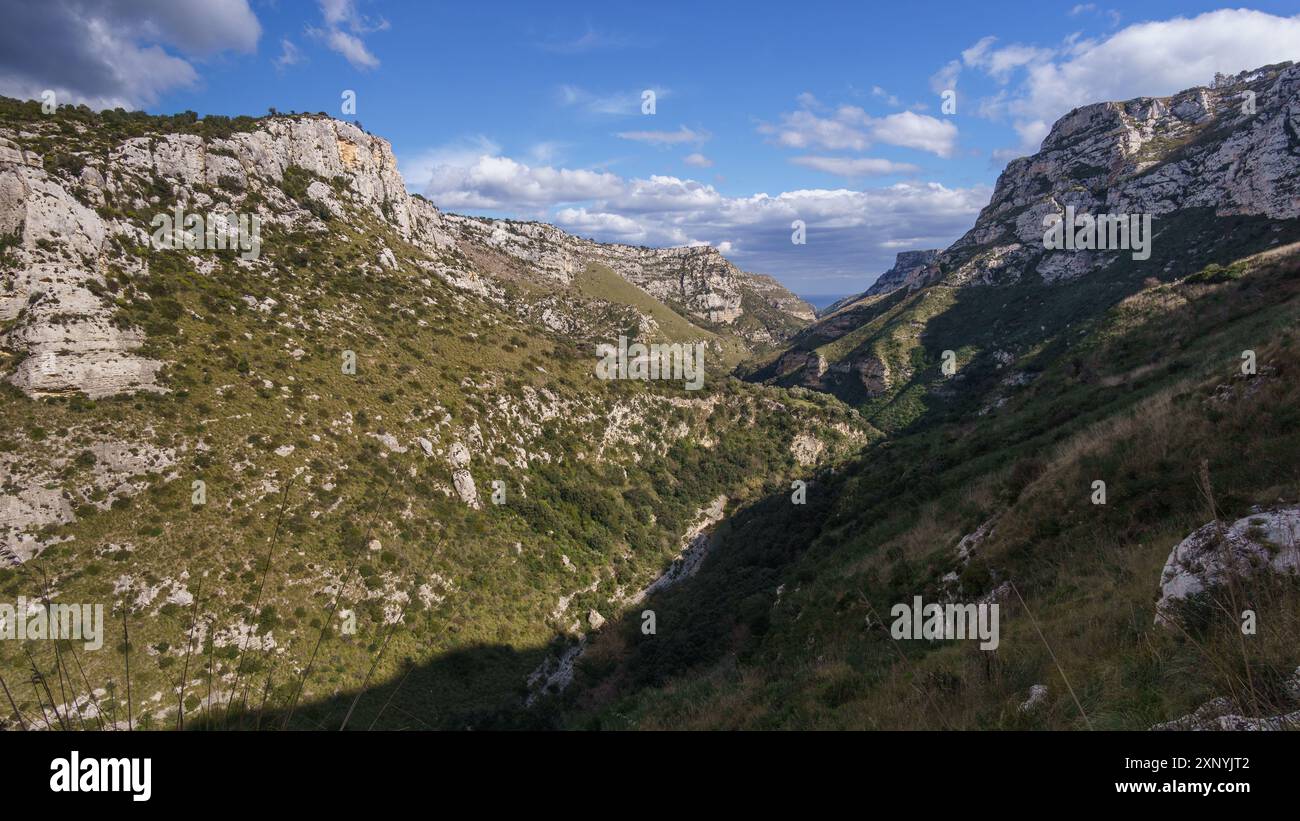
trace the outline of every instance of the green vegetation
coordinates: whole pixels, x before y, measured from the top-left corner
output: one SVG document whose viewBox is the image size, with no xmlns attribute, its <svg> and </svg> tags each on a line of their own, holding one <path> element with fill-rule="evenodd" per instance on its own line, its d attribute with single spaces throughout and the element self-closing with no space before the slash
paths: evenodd
<svg viewBox="0 0 1300 821">
<path fill-rule="evenodd" d="M 159 251 L 113 239 L 97 295 L 115 306 L 117 326 L 144 330 L 143 355 L 163 361 L 164 393 L 90 400 L 77 394 L 29 399 L 8 384 L 0 398 L 0 453 L 67 501 L 76 519 L 40 531 L 49 547 L 19 568 L 0 568 L 0 602 L 41 596 L 48 578 L 60 601 L 103 603 L 114 637 L 126 621 L 131 645 L 112 639 L 94 653 L 70 644 L 0 642 L 0 674 L 11 683 L 31 680 L 31 661 L 49 682 L 64 676 L 69 700 L 94 688 L 107 720 L 126 723 L 126 654 L 136 726 L 175 727 L 177 702 L 187 705 L 186 726 L 338 727 L 356 689 L 366 686 L 351 726 L 459 728 L 518 708 L 527 675 L 594 609 L 614 619 L 629 596 L 661 573 L 680 548 L 681 536 L 716 496 L 753 500 L 798 470 L 789 446 L 795 434 L 816 429 L 829 457 L 857 449 L 873 431 L 832 396 L 793 398 L 779 389 L 745 384 L 712 367 L 698 394 L 673 383 L 603 382 L 594 375 L 595 354 L 583 337 L 553 332 L 526 316 L 538 292 L 507 282 L 506 301 L 457 289 L 430 269 L 472 265 L 460 250 L 432 256 L 365 209 L 352 208 L 323 234 L 307 219 L 263 226 L 261 259 L 242 265 L 236 252 Z M 78 157 L 130 136 L 154 137 L 158 128 L 205 134 L 202 120 L 115 116 L 64 109 L 48 120 L 31 103 L 0 104 L 0 127 L 20 123 L 34 135 L 27 147 L 51 157 Z M 627 326 L 628 305 L 649 312 L 669 338 L 715 338 L 608 272 L 592 270 L 563 298 L 606 340 Z M 109 481 L 96 478 L 114 464 L 104 448 L 120 443 L 127 451 L 166 454 L 164 467 Z M 448 452 L 463 443 L 482 507 L 474 510 L 459 498 Z M 283 193 L 311 214 L 312 175 L 296 166 L 285 173 Z M 136 210 L 126 195 L 100 212 L 147 232 L 153 204 Z M 15 689 L 16 706 L 30 720 L 52 709 L 44 692 Z M 258 204 L 269 194 L 256 180 L 247 192 L 218 187 L 210 196 Z M 143 180 L 140 197 L 172 195 L 167 179 Z M 356 353 L 356 374 L 341 372 L 344 351 Z M 73 649 L 85 673 L 67 684 Z M 55 173 L 69 186 L 73 167 L 59 160 Z M 505 504 L 492 504 L 493 482 L 503 482 Z M 205 503 L 193 503 L 193 481 L 205 483 Z M 375 264 L 383 249 L 392 251 L 396 268 Z M 355 633 L 342 632 L 344 609 L 356 619 Z M 320 641 L 310 676 L 297 677 Z M 18 362 L 0 361 L 7 377 Z"/>
<path fill-rule="evenodd" d="M 939 413 L 935 422 L 882 441 L 811 489 L 805 511 L 777 495 L 738 512 L 697 579 L 649 602 L 664 629 L 643 637 L 632 619 L 601 635 L 562 706 L 566 726 L 625 728 L 1140 728 L 1188 713 L 1213 696 L 1232 695 L 1250 715 L 1271 715 L 1289 708 L 1280 684 L 1297 666 L 1293 637 L 1300 626 L 1300 584 L 1264 575 L 1230 593 L 1216 590 L 1186 608 L 1181 631 L 1152 625 L 1161 567 L 1174 544 L 1216 514 L 1231 521 L 1259 505 L 1294 504 L 1300 494 L 1294 456 L 1300 449 L 1300 341 L 1294 332 L 1300 311 L 1300 257 L 1292 251 L 1228 266 L 1248 272 L 1240 280 L 1211 286 L 1184 283 L 1148 284 L 1101 315 L 1066 350 L 1045 346 L 1037 359 L 1038 377 L 989 415 Z M 939 601 L 953 572 L 965 601 L 988 593 L 1007 580 L 1019 591 L 1003 598 L 1001 648 L 982 653 L 969 642 L 894 642 L 888 632 L 890 606 L 916 595 Z M 992 519 L 994 532 L 964 567 L 953 550 L 959 539 Z M 1260 613 L 1260 633 L 1242 643 L 1236 611 L 1248 607 Z M 1018 707 L 1036 683 L 1049 685 L 1046 708 L 1025 714 Z M 1255 349 L 1262 367 L 1252 380 L 1240 375 L 1240 353 Z M 1090 503 L 1091 481 L 1107 481 L 1107 505 Z M 1084 710 L 1078 710 L 1050 654 L 1054 654 Z"/>
</svg>

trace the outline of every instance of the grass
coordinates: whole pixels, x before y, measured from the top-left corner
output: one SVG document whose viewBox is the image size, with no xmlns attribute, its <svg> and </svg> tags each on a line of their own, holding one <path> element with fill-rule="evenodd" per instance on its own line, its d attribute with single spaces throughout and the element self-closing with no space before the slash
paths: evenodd
<svg viewBox="0 0 1300 821">
<path fill-rule="evenodd" d="M 991 416 L 955 416 L 884 439 L 830 477 L 806 515 L 777 495 L 734 514 L 731 531 L 696 580 L 647 605 L 682 633 L 641 638 L 628 627 L 619 634 L 627 661 L 590 670 L 566 704 L 568 726 L 660 728 L 1065 729 L 1143 729 L 1189 712 L 1211 697 L 1232 695 L 1245 715 L 1271 715 L 1295 708 L 1280 684 L 1299 664 L 1292 637 L 1300 626 L 1300 587 L 1293 579 L 1265 577 L 1211 594 L 1187 609 L 1181 630 L 1153 625 L 1157 585 L 1165 559 L 1176 542 L 1217 514 L 1231 521 L 1257 505 L 1294 504 L 1300 496 L 1296 467 L 1300 372 L 1295 367 L 1300 258 L 1283 255 L 1250 262 L 1241 280 L 1209 285 L 1187 282 L 1148 285 L 1094 321 L 1081 344 L 1041 364 L 1040 376 Z M 941 597 L 941 576 L 955 569 L 966 601 L 1010 579 L 1025 599 L 1003 599 L 1001 647 L 987 654 L 966 642 L 894 642 L 880 621 L 893 602 Z M 953 550 L 958 539 L 993 517 L 997 527 L 967 568 L 959 567 Z M 1239 352 L 1251 346 L 1269 369 L 1253 384 L 1238 375 Z M 1050 688 L 1044 708 L 1022 713 L 1020 706 L 1034 683 Z M 1267 627 L 1243 638 L 1238 613 L 1249 607 Z M 1091 481 L 1107 481 L 1107 505 L 1090 503 Z M 786 532 L 804 530 L 786 551 Z M 644 669 L 668 672 L 647 679 Z"/>
<path fill-rule="evenodd" d="M 317 228 L 304 194 L 310 178 L 290 172 L 288 197 L 255 180 L 249 191 L 208 191 L 218 203 L 280 202 L 295 219 L 288 225 L 264 224 L 260 261 L 241 266 L 234 252 L 186 255 L 119 243 L 110 249 L 101 296 L 115 306 L 117 323 L 146 330 L 145 355 L 163 360 L 165 394 L 90 400 L 76 395 L 30 399 L 8 385 L 0 396 L 0 447 L 14 494 L 29 486 L 56 488 L 77 512 L 73 522 L 45 527 L 40 538 L 54 543 L 21 568 L 0 568 L 0 601 L 37 596 L 47 577 L 58 601 L 103 602 L 110 625 L 129 623 L 130 644 L 111 638 L 102 651 L 80 653 L 85 680 L 61 644 L 0 642 L 0 671 L 14 698 L 0 723 L 86 718 L 96 711 L 122 726 L 172 728 L 183 705 L 186 727 L 262 726 L 337 727 L 352 709 L 349 726 L 464 726 L 518 707 L 525 677 L 590 608 L 617 617 L 616 589 L 637 590 L 664 569 L 696 511 L 719 494 L 748 499 L 796 470 L 789 443 L 800 431 L 817 430 L 831 459 L 857 448 L 872 432 L 858 414 L 829 396 L 794 398 L 777 389 L 740 383 L 714 368 L 698 394 L 669 383 L 602 382 L 594 376 L 595 353 L 584 336 L 549 331 L 530 314 L 538 294 L 502 281 L 504 296 L 467 294 L 429 273 L 432 265 L 467 266 L 467 256 L 409 245 L 375 215 L 356 209 Z M 71 109 L 47 119 L 29 104 L 3 104 L 0 127 L 22 126 L 36 151 L 105 151 L 114 140 L 154 134 L 172 120 L 87 114 Z M 593 338 L 615 339 L 635 309 L 649 312 L 667 334 L 713 338 L 634 287 L 593 269 L 555 308 L 581 320 Z M 78 456 L 108 443 L 173 454 L 173 465 L 104 483 L 95 478 L 104 465 Z M 166 180 L 123 179 L 126 195 L 100 212 L 147 231 L 151 208 L 135 209 L 131 197 L 171 188 Z M 473 511 L 456 496 L 446 450 L 458 441 L 472 451 L 470 471 L 485 506 Z M 51 685 L 49 694 L 31 689 L 32 662 Z M 564 619 L 550 617 L 560 596 L 574 596 Z M 356 353 L 356 375 L 341 372 L 343 351 Z M 384 247 L 399 261 L 395 269 L 373 264 Z M 206 504 L 192 504 L 192 481 L 206 484 Z M 496 480 L 508 490 L 505 505 L 488 501 Z M 343 609 L 355 614 L 356 632 L 341 632 Z M 55 169 L 64 185 L 74 186 L 67 163 Z M 428 439 L 436 453 L 427 458 L 416 438 Z M 319 641 L 309 676 L 301 676 Z"/>
</svg>

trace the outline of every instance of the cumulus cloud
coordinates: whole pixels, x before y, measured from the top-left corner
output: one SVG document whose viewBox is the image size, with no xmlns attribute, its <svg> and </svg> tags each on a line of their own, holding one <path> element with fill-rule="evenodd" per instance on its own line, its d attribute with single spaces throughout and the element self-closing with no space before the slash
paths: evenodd
<svg viewBox="0 0 1300 821">
<path fill-rule="evenodd" d="M 897 146 L 913 148 L 931 153 L 941 157 L 950 157 L 954 151 L 958 130 L 952 122 L 908 111 L 886 116 L 873 124 L 872 133 L 879 142 Z"/>
<path fill-rule="evenodd" d="M 878 118 L 868 114 L 858 106 L 842 105 L 825 116 L 807 107 L 781 115 L 779 124 L 760 124 L 759 132 L 769 135 L 776 144 L 789 148 L 863 151 L 876 142 L 930 152 L 942 157 L 952 156 L 959 130 L 953 123 L 910 111 L 901 112 Z"/>
<path fill-rule="evenodd" d="M 116 107 L 137 108 L 154 104 L 166 92 L 195 85 L 199 77 L 190 59 L 210 57 L 226 51 L 254 52 L 261 34 L 261 25 L 245 0 L 46 0 L 37 4 L 20 0 L 0 0 L 0 94 L 21 98 L 38 98 L 46 88 L 55 91 L 59 102 L 84 103 L 96 108 Z"/>
<path fill-rule="evenodd" d="M 530 165 L 492 152 L 496 144 L 481 138 L 430 151 L 402 165 L 411 185 L 438 205 L 453 210 L 520 215 L 551 221 L 572 232 L 602 240 L 661 246 L 707 244 L 723 249 L 745 269 L 783 276 L 792 286 L 814 288 L 866 288 L 873 276 L 888 268 L 897 249 L 944 247 L 967 230 L 991 193 L 986 186 L 955 190 L 936 183 L 909 182 L 873 189 L 803 189 L 771 195 L 727 196 L 708 183 L 669 175 L 629 178 L 602 171 Z M 790 244 L 791 221 L 802 219 L 808 226 L 808 245 Z M 831 285 L 841 276 L 853 281 Z"/>
<path fill-rule="evenodd" d="M 690 154 L 683 158 L 684 164 L 694 167 L 701 168 L 705 168 L 712 167 L 714 163 L 711 159 L 699 152 L 695 152 Z"/>
<path fill-rule="evenodd" d="M 617 195 L 622 183 L 614 174 L 580 169 L 559 169 L 549 166 L 531 166 L 497 154 L 481 153 L 466 163 L 463 158 L 458 162 L 454 153 L 417 160 L 417 168 L 424 170 L 428 178 L 424 193 L 443 207 L 490 210 L 516 208 L 530 209 Z"/>
<path fill-rule="evenodd" d="M 1300 51 L 1300 16 L 1284 17 L 1246 9 L 1224 9 L 1195 16 L 1132 24 L 1106 37 L 1090 39 L 1068 38 L 1053 50 L 1022 44 L 997 45 L 994 37 L 985 37 L 962 53 L 961 67 L 978 70 L 1009 87 L 1000 93 L 981 100 L 977 110 L 984 116 L 1009 119 L 1020 137 L 1019 153 L 1034 151 L 1055 120 L 1077 106 L 1100 101 L 1123 100 L 1141 96 L 1163 96 L 1211 82 L 1216 73 L 1230 74 L 1296 58 Z"/>
</svg>

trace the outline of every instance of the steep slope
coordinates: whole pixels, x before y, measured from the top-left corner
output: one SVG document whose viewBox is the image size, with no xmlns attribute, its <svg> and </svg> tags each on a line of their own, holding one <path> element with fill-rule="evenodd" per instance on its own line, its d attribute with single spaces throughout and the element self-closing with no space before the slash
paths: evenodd
<svg viewBox="0 0 1300 821">
<path fill-rule="evenodd" d="M 616 728 L 1027 729 L 1145 729 L 1161 724 L 1219 727 L 1217 715 L 1235 715 L 1223 727 L 1271 726 L 1300 709 L 1295 637 L 1300 627 L 1300 579 L 1296 575 L 1296 527 L 1274 533 L 1270 521 L 1293 521 L 1300 506 L 1300 337 L 1300 246 L 1293 245 L 1219 271 L 1148 286 L 1105 313 L 1073 349 L 983 415 L 971 413 L 875 443 L 860 458 L 818 475 L 802 507 L 780 493 L 735 512 L 695 579 L 645 603 L 668 628 L 646 637 L 634 618 L 601 633 L 562 703 L 559 720 L 567 726 Z M 892 608 L 917 596 L 930 603 L 997 603 L 1001 609 L 999 646 L 988 652 L 967 641 L 905 641 L 891 635 Z M 1206 562 L 1222 561 L 1213 541 L 1216 520 L 1255 539 L 1279 571 L 1211 575 Z M 1179 571 L 1177 546 L 1209 538 L 1206 555 Z M 1198 580 L 1170 610 L 1171 568 Z M 1258 370 L 1242 374 L 1242 351 L 1253 352 Z M 1105 504 L 1096 504 L 1096 481 L 1105 482 Z"/>
<path fill-rule="evenodd" d="M 849 296 L 831 304 L 818 314 L 819 318 L 829 316 L 868 297 L 889 293 L 904 287 L 913 290 L 929 279 L 933 273 L 931 269 L 939 254 L 937 250 L 907 251 L 898 253 L 894 265 L 887 271 L 881 274 L 865 292 Z"/>
<path fill-rule="evenodd" d="M 1000 176 L 991 199 L 971 230 L 912 279 L 909 289 L 866 296 L 824 317 L 794 338 L 786 350 L 757 362 L 746 378 L 782 385 L 798 384 L 830 392 L 860 407 L 875 424 L 895 431 L 948 407 L 955 412 L 999 391 L 1002 379 L 1030 379 L 1089 321 L 1143 287 L 1147 280 L 1163 281 L 1300 239 L 1300 67 L 1289 63 L 1224 78 L 1213 88 L 1195 88 L 1170 97 L 1095 104 L 1078 109 L 1057 121 L 1037 154 L 1012 161 Z M 1046 218 L 1068 213 L 1075 215 L 1150 215 L 1152 235 L 1145 250 L 1046 249 Z M 956 368 L 951 380 L 941 371 L 944 351 L 951 351 Z"/>
<path fill-rule="evenodd" d="M 710 246 L 658 249 L 636 246 L 598 243 L 572 236 L 549 224 L 455 216 L 448 216 L 446 220 L 460 241 L 493 249 L 524 263 L 531 269 L 566 285 L 591 262 L 604 265 L 693 322 L 713 331 L 733 333 L 752 345 L 770 345 L 784 340 L 815 318 L 812 308 L 771 278 L 742 272 Z"/>
<path fill-rule="evenodd" d="M 461 726 L 522 702 L 527 678 L 557 641 L 570 641 L 617 614 L 672 562 L 698 514 L 721 498 L 740 504 L 803 465 L 833 460 L 877 435 L 855 412 L 828 397 L 800 398 L 728 378 L 721 354 L 745 343 L 733 332 L 749 309 L 715 329 L 698 327 L 633 282 L 629 250 L 613 250 L 629 278 L 581 264 L 560 283 L 551 270 L 478 243 L 459 219 L 406 192 L 388 143 L 352 125 L 310 115 L 228 119 L 63 109 L 47 118 L 36 104 L 0 100 L 0 310 L 0 379 L 0 534 L 4 539 L 0 599 L 102 604 L 114 629 L 130 628 L 131 712 L 143 726 L 175 726 L 182 708 L 189 723 L 248 725 L 275 714 L 289 727 L 338 726 L 327 696 L 405 679 L 407 670 L 435 659 L 463 660 L 414 677 L 404 695 L 365 700 L 355 716 L 378 726 Z M 57 706 L 35 691 L 15 693 L 28 724 L 127 720 L 124 648 L 110 639 L 97 651 L 74 646 L 85 674 Z M 706 341 L 703 389 L 688 390 L 682 381 L 602 381 L 595 375 L 595 346 L 620 336 Z M 0 673 L 7 681 L 72 675 L 51 645 L 0 641 Z M 221 225 L 260 220 L 258 243 L 218 250 L 184 215 Z M 192 246 L 158 247 L 155 221 L 180 206 Z M 656 262 L 649 284 L 702 251 Z M 765 288 L 734 272 L 727 285 L 749 295 Z M 706 276 L 692 295 L 710 301 Z"/>
<path fill-rule="evenodd" d="M 803 506 L 782 491 L 734 512 L 696 578 L 646 603 L 672 630 L 646 637 L 633 618 L 599 636 L 557 709 L 566 726 L 632 728 L 1146 729 L 1154 726 L 1275 727 L 1300 719 L 1298 663 L 1300 456 L 1300 338 L 1300 198 L 1300 67 L 1285 63 L 1166 98 L 1087 106 L 1058 121 L 1039 154 L 1010 164 L 973 230 L 943 253 L 918 287 L 864 297 L 821 319 L 749 374 L 756 381 L 807 387 L 845 397 L 890 434 L 857 457 L 818 473 Z M 1044 217 L 1072 205 L 1079 213 L 1144 209 L 1155 216 L 1151 256 L 1044 249 Z M 1002 638 L 995 652 L 962 640 L 901 640 L 890 632 L 894 606 L 918 597 L 929 603 L 1000 605 Z M 1241 107 L 1254 91 L 1255 113 Z"/>
</svg>

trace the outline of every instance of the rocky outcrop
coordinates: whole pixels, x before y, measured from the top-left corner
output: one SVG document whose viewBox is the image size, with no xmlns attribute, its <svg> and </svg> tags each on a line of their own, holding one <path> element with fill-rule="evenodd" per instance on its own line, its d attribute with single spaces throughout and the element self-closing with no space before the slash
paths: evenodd
<svg viewBox="0 0 1300 821">
<path fill-rule="evenodd" d="M 824 357 L 815 352 L 792 350 L 783 354 L 777 361 L 774 367 L 775 376 L 786 383 L 817 389 L 822 387 L 822 378 L 828 370 L 828 363 Z"/>
<path fill-rule="evenodd" d="M 93 398 L 145 390 L 160 390 L 154 382 L 162 363 L 135 354 L 145 340 L 141 330 L 115 321 L 115 308 L 103 294 L 104 279 L 97 269 L 108 230 L 100 216 L 72 197 L 61 183 L 41 168 L 31 166 L 23 152 L 9 149 L 0 152 L 0 236 L 15 236 L 17 243 L 0 266 L 0 321 L 13 323 L 0 338 L 0 347 L 14 354 L 18 365 L 8 379 L 29 395 L 80 391 Z"/>
<path fill-rule="evenodd" d="M 794 329 L 814 320 L 814 310 L 770 277 L 742 272 L 711 246 L 660 248 L 598 243 L 569 234 L 550 224 L 446 215 L 447 224 L 460 242 L 482 245 L 525 264 L 529 269 L 568 285 L 589 263 L 601 263 L 689 319 L 713 325 L 736 326 L 737 333 L 759 343 L 785 338 Z M 748 327 L 737 322 L 752 314 L 759 327 Z"/>
<path fill-rule="evenodd" d="M 452 444 L 449 450 L 448 459 L 452 468 L 453 485 L 459 498 L 469 507 L 476 510 L 481 509 L 482 505 L 473 477 L 468 468 L 471 459 L 469 451 L 463 444 L 457 442 Z"/>
<path fill-rule="evenodd" d="M 1218 697 L 1203 704 L 1193 712 L 1173 720 L 1153 725 L 1150 729 L 1154 731 L 1291 731 L 1300 729 L 1300 710 L 1271 716 L 1255 717 L 1245 716 L 1236 702 L 1232 698 Z M 1298 677 L 1293 675 L 1291 682 L 1295 682 Z"/>
<path fill-rule="evenodd" d="M 907 251 L 897 254 L 894 266 L 880 276 L 872 286 L 864 293 L 869 296 L 888 293 L 903 288 L 913 290 L 923 284 L 935 269 L 934 264 L 940 252 L 936 250 Z"/>
<path fill-rule="evenodd" d="M 1155 620 L 1157 625 L 1172 626 L 1177 620 L 1177 606 L 1188 598 L 1228 583 L 1231 578 L 1247 578 L 1262 572 L 1300 574 L 1300 508 L 1290 507 L 1257 511 L 1228 525 L 1219 521 L 1210 522 L 1195 531 L 1174 547 L 1164 567 L 1160 581 L 1161 590 Z"/>
<path fill-rule="evenodd" d="M 889 366 L 880 356 L 869 350 L 856 351 L 830 365 L 824 356 L 817 352 L 792 350 L 782 354 L 771 369 L 773 379 L 778 380 L 782 384 L 832 392 L 840 388 L 853 387 L 855 393 L 864 393 L 869 397 L 878 396 L 886 392 L 894 382 Z"/>
<path fill-rule="evenodd" d="M 1244 256 L 1294 241 L 1300 228 L 1300 65 L 1285 63 L 1217 80 L 1212 88 L 1194 88 L 1168 97 L 1099 103 L 1078 108 L 1056 122 L 1037 153 L 1009 162 L 973 227 L 943 252 L 907 251 L 868 291 L 830 306 L 815 323 L 792 339 L 790 349 L 746 375 L 755 381 L 805 385 L 856 402 L 890 396 L 914 386 L 942 402 L 957 401 L 967 388 L 991 393 L 989 380 L 935 380 L 937 368 L 915 368 L 915 363 L 934 362 L 944 350 L 969 345 L 976 329 L 958 325 L 977 321 L 995 332 L 965 357 L 975 376 L 986 366 L 999 370 L 1045 340 L 1116 302 L 1149 277 L 1164 280 L 1195 272 L 1229 252 Z M 1103 225 L 1106 249 L 1074 248 L 1075 226 L 1067 249 L 1049 250 L 1044 238 L 1052 219 L 1068 215 L 1080 226 L 1106 216 L 1124 217 L 1124 230 L 1108 218 Z M 1018 284 L 1054 293 L 999 295 L 967 289 Z M 1003 388 L 1023 388 L 1034 376 L 1023 369 L 998 383 Z M 982 413 L 989 414 L 1009 401 L 1006 392 L 985 398 Z M 1096 287 L 1063 293 L 1060 288 L 1087 276 Z M 976 307 L 987 303 L 987 312 L 975 320 Z"/>
<path fill-rule="evenodd" d="M 109 167 L 116 173 L 160 178 L 191 189 L 200 186 L 215 187 L 230 179 L 240 191 L 258 184 L 280 186 L 289 168 L 298 168 L 325 181 L 340 179 L 345 183 L 348 199 L 390 223 L 406 240 L 425 241 L 434 246 L 450 247 L 451 239 L 442 228 L 440 214 L 427 201 L 408 195 L 390 144 L 352 124 L 325 117 L 272 117 L 260 122 L 257 129 L 207 141 L 195 135 L 171 134 L 126 140 L 111 153 Z"/>
<path fill-rule="evenodd" d="M 1035 684 L 1031 686 L 1027 699 L 1019 705 L 1019 712 L 1024 713 L 1034 712 L 1043 706 L 1046 701 L 1049 692 L 1047 686 L 1042 684 Z"/>
<path fill-rule="evenodd" d="M 1044 249 L 1044 217 L 1072 207 L 1076 214 L 1152 214 L 1158 230 L 1160 217 L 1185 209 L 1208 209 L 1218 216 L 1257 215 L 1273 219 L 1300 217 L 1300 66 L 1289 62 L 1221 79 L 1213 88 L 1193 88 L 1168 97 L 1099 103 L 1077 108 L 1056 122 L 1036 154 L 1011 161 L 998 179 L 992 198 L 970 231 L 941 254 L 938 260 L 948 284 L 1013 282 L 1034 272 L 1050 283 L 1074 279 L 1112 263 L 1116 252 L 1087 250 L 1049 251 Z"/>
<path fill-rule="evenodd" d="M 88 465 L 81 481 L 60 488 L 59 473 L 68 469 L 74 447 L 70 440 L 48 439 L 41 442 L 27 442 L 20 452 L 0 454 L 0 477 L 10 480 L 0 484 L 0 563 L 19 564 L 39 554 L 44 548 L 61 539 L 42 535 L 42 529 L 72 523 L 76 517 L 76 508 L 87 504 L 101 511 L 108 510 L 116 500 L 134 496 L 148 486 L 150 476 L 157 475 L 171 476 L 177 460 L 176 450 L 140 441 L 102 441 L 77 445 L 80 450 L 77 460 Z"/>
<path fill-rule="evenodd" d="M 817 437 L 808 432 L 801 432 L 792 439 L 789 450 L 797 465 L 808 466 L 816 464 L 823 454 L 825 446 Z"/>
<path fill-rule="evenodd" d="M 897 254 L 894 266 L 880 275 L 876 280 L 865 292 L 846 297 L 835 302 L 818 312 L 823 323 L 832 323 L 835 314 L 869 297 L 887 294 L 900 289 L 915 290 L 933 279 L 938 270 L 935 264 L 940 252 L 936 249 L 901 252 Z"/>
</svg>

